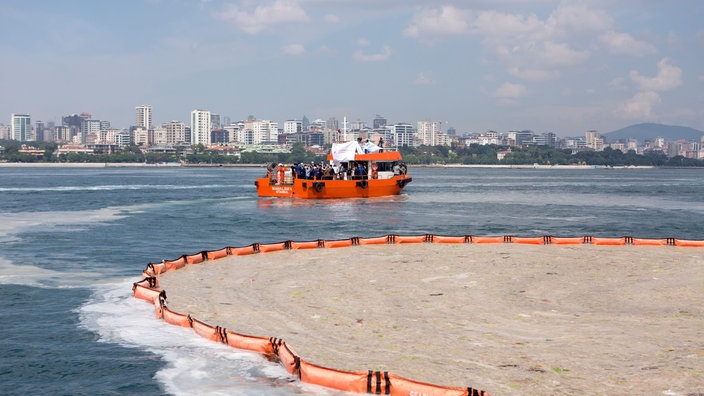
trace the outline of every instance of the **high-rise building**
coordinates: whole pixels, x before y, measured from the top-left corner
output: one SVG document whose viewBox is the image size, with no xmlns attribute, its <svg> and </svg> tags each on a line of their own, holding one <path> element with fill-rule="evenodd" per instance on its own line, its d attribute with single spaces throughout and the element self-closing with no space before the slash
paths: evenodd
<svg viewBox="0 0 704 396">
<path fill-rule="evenodd" d="M 11 113 L 11 135 L 12 139 L 20 141 L 26 141 L 30 139 L 31 129 L 31 119 L 30 115 L 26 114 L 19 114 Z"/>
<path fill-rule="evenodd" d="M 392 126 L 392 130 L 393 142 L 387 142 L 397 147 L 408 146 L 412 146 L 414 141 L 415 132 L 411 124 L 407 123 L 398 123 Z"/>
<path fill-rule="evenodd" d="M 278 143 L 278 123 L 270 120 L 264 120 L 248 119 L 244 124 L 244 129 L 239 133 L 244 133 L 243 140 L 239 140 L 239 141 L 252 144 L 269 143 Z M 249 133 L 251 133 L 251 140 L 250 138 Z"/>
<path fill-rule="evenodd" d="M 36 141 L 45 141 L 50 140 L 49 137 L 48 129 L 44 123 L 44 122 L 40 121 L 36 121 L 35 123 L 34 132 L 34 137 Z"/>
<path fill-rule="evenodd" d="M 55 140 L 59 142 L 69 142 L 71 139 L 70 131 L 70 127 L 63 125 L 59 125 L 61 126 L 55 126 Z"/>
<path fill-rule="evenodd" d="M 221 116 L 218 114 L 211 113 L 211 126 L 212 130 L 219 129 L 221 129 L 222 126 L 221 121 Z"/>
<path fill-rule="evenodd" d="M 204 110 L 195 110 L 191 112 L 191 144 L 195 145 L 198 144 L 209 145 L 211 142 L 211 112 Z"/>
<path fill-rule="evenodd" d="M 434 146 L 439 144 L 439 136 L 441 133 L 441 122 L 437 121 L 429 121 L 426 120 L 422 121 L 417 121 L 417 136 L 421 145 Z"/>
<path fill-rule="evenodd" d="M 161 125 L 166 131 L 165 144 L 172 144 L 187 142 L 186 135 L 186 126 L 184 122 L 178 121 L 170 121 Z"/>
<path fill-rule="evenodd" d="M 4 139 L 9 140 L 12 138 L 10 126 L 0 124 L 0 139 Z"/>
<path fill-rule="evenodd" d="M 134 144 L 140 146 L 148 146 L 152 144 L 154 139 L 153 138 L 153 129 L 148 129 L 141 127 L 136 127 L 132 132 L 133 140 Z"/>
<path fill-rule="evenodd" d="M 586 145 L 596 151 L 603 151 L 604 145 L 604 140 L 597 131 L 593 130 L 585 132 L 585 137 Z"/>
<path fill-rule="evenodd" d="M 287 120 L 284 122 L 283 131 L 286 135 L 287 134 L 302 132 L 303 129 L 302 124 L 302 120 Z"/>
<path fill-rule="evenodd" d="M 334 117 L 330 117 L 326 122 L 326 130 L 331 131 L 337 131 L 339 128 L 339 124 L 338 120 Z"/>
<path fill-rule="evenodd" d="M 96 135 L 100 132 L 101 128 L 101 121 L 92 119 L 85 119 L 81 125 L 81 134 L 84 136 L 92 135 Z"/>
<path fill-rule="evenodd" d="M 81 144 L 81 137 L 82 125 L 85 120 L 91 118 L 91 115 L 88 113 L 83 113 L 79 115 L 74 114 L 67 116 L 62 117 L 62 126 L 66 126 L 69 130 L 66 141 L 76 141 Z"/>
<path fill-rule="evenodd" d="M 135 126 L 144 128 L 148 129 L 152 127 L 152 109 L 151 105 L 140 105 L 135 108 L 136 114 L 136 121 Z"/>
<path fill-rule="evenodd" d="M 376 116 L 373 120 L 373 129 L 380 129 L 386 127 L 387 123 L 387 119 L 383 117 L 380 115 L 376 115 Z"/>
<path fill-rule="evenodd" d="M 239 133 L 240 129 L 244 128 L 244 123 L 242 122 L 240 123 L 231 123 L 223 128 L 227 131 L 228 131 L 228 141 L 231 142 L 238 142 L 238 141 L 243 143 L 245 142 L 238 139 L 240 138 Z"/>
</svg>

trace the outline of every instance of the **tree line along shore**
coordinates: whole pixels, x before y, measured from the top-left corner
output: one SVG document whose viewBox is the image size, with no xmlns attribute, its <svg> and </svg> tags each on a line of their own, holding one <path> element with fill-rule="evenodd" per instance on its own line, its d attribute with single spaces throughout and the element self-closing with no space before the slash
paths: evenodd
<svg viewBox="0 0 704 396">
<path fill-rule="evenodd" d="M 543 146 L 514 147 L 491 145 L 471 145 L 467 147 L 457 146 L 442 146 L 398 147 L 407 165 L 432 165 L 449 166 L 470 165 L 474 166 L 543 167 L 643 167 L 704 167 L 704 160 L 680 156 L 668 157 L 662 152 L 652 151 L 639 154 L 632 150 L 625 153 L 607 147 L 602 151 L 574 151 Z M 274 153 L 265 153 L 253 151 L 243 151 L 236 155 L 227 155 L 211 151 L 201 146 L 194 146 L 193 154 L 178 156 L 168 153 L 145 153 L 137 146 L 127 146 L 119 152 L 105 153 L 71 153 L 56 155 L 58 144 L 51 142 L 33 142 L 31 153 L 23 149 L 19 141 L 0 141 L 0 163 L 41 164 L 149 164 L 195 166 L 225 166 L 261 164 L 271 162 L 291 164 L 299 162 L 320 162 L 325 160 L 327 154 L 317 154 L 300 144 L 294 144 L 290 152 Z"/>
</svg>

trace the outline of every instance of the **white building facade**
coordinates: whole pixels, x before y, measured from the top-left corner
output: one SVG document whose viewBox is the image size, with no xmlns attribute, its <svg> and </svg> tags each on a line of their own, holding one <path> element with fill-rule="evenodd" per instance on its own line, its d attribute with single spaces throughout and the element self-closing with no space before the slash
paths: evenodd
<svg viewBox="0 0 704 396">
<path fill-rule="evenodd" d="M 31 139 L 31 119 L 30 115 L 26 114 L 19 114 L 11 113 L 11 123 L 10 127 L 11 133 L 11 139 L 19 141 L 27 141 Z"/>
<path fill-rule="evenodd" d="M 424 120 L 417 122 L 417 137 L 421 145 L 433 146 L 440 145 L 440 141 L 444 140 L 439 136 L 442 134 L 441 127 L 441 122 L 437 121 L 430 121 Z"/>
<path fill-rule="evenodd" d="M 302 120 L 286 120 L 284 123 L 283 127 L 283 131 L 286 135 L 287 134 L 297 133 L 302 131 Z"/>
<path fill-rule="evenodd" d="M 186 142 L 186 124 L 181 121 L 169 121 L 171 122 L 164 123 L 160 126 L 166 131 L 166 136 L 163 138 L 164 142 L 163 144 L 173 144 Z"/>
<path fill-rule="evenodd" d="M 145 129 L 150 129 L 152 126 L 152 109 L 151 105 L 140 105 L 135 108 L 136 116 L 136 121 L 135 126 L 144 128 Z"/>
<path fill-rule="evenodd" d="M 413 146 L 415 135 L 415 131 L 412 125 L 408 123 L 397 123 L 392 126 L 392 134 L 394 142 L 393 143 L 396 147 L 409 146 Z"/>
<path fill-rule="evenodd" d="M 243 135 L 244 141 L 240 142 L 250 144 L 271 143 L 277 144 L 278 140 L 278 124 L 279 123 L 267 120 L 247 120 L 244 124 Z"/>
<path fill-rule="evenodd" d="M 211 112 L 204 110 L 195 110 L 191 112 L 191 144 L 194 145 L 200 144 L 207 145 L 211 144 Z"/>
</svg>

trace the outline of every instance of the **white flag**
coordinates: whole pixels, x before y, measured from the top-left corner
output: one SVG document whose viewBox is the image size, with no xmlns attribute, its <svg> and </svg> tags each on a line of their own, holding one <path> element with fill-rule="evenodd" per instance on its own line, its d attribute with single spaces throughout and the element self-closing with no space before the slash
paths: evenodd
<svg viewBox="0 0 704 396">
<path fill-rule="evenodd" d="M 333 143 L 331 152 L 333 160 L 333 163 L 337 163 L 350 161 L 354 160 L 355 153 L 362 152 L 357 142 L 355 141 L 344 143 Z"/>
</svg>

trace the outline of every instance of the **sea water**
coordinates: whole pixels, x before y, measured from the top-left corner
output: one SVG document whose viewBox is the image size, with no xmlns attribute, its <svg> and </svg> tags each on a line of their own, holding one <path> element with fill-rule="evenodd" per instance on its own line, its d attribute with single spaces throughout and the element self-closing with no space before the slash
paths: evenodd
<svg viewBox="0 0 704 396">
<path fill-rule="evenodd" d="M 171 326 L 155 318 L 152 305 L 132 297 L 131 287 L 147 263 L 218 248 L 290 240 L 302 241 L 401 234 L 557 236 L 583 236 L 704 239 L 704 169 L 540 169 L 411 168 L 413 180 L 399 196 L 368 199 L 317 201 L 257 198 L 253 181 L 263 173 L 263 168 L 0 168 L 0 394 L 154 394 L 323 395 L 340 393 L 297 382 L 283 368 L 254 353 L 240 351 L 197 337 L 192 330 Z"/>
</svg>

